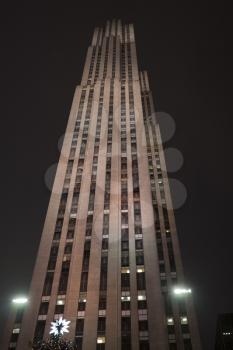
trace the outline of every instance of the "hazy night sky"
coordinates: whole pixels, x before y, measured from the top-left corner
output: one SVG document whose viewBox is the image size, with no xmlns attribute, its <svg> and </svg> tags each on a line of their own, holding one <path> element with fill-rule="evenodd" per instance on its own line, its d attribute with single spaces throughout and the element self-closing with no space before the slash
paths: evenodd
<svg viewBox="0 0 233 350">
<path fill-rule="evenodd" d="M 44 174 L 49 167 L 58 161 L 59 154 L 57 143 L 60 136 L 64 133 L 75 87 L 80 81 L 86 53 L 95 26 L 104 26 L 107 19 L 120 18 L 126 23 L 134 22 L 139 63 L 139 68 L 148 70 L 151 85 L 157 109 L 169 113 L 176 122 L 176 135 L 165 145 L 180 149 L 184 158 L 184 165 L 177 173 L 168 175 L 178 179 L 184 184 L 188 192 L 188 197 L 184 206 L 176 212 L 178 230 L 186 278 L 194 291 L 194 297 L 203 343 L 203 350 L 213 350 L 213 345 L 217 314 L 223 312 L 233 312 L 232 254 L 233 250 L 232 217 L 232 148 L 232 67 L 231 12 L 224 0 L 215 6 L 213 2 L 193 1 L 156 1 L 153 8 L 145 3 L 115 2 L 107 5 L 97 1 L 93 5 L 89 2 L 68 1 L 60 3 L 36 2 L 28 1 L 3 9 L 1 56 L 1 95 L 3 102 L 1 108 L 1 138 L 3 142 L 2 172 L 5 176 L 2 186 L 1 256 L 1 285 L 0 308 L 1 325 L 8 309 L 10 297 L 20 291 L 27 293 L 49 199 L 50 194 L 44 183 Z"/>
</svg>

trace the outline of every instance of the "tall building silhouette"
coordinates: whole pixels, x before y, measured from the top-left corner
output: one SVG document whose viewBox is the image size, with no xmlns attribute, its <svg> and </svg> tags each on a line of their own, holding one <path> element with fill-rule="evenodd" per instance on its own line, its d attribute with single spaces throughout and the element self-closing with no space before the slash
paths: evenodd
<svg viewBox="0 0 233 350">
<path fill-rule="evenodd" d="M 71 322 L 66 338 L 77 341 L 78 349 L 90 350 L 99 349 L 113 350 L 126 349 L 138 350 L 201 349 L 200 340 L 191 295 L 175 295 L 172 288 L 185 285 L 167 174 L 159 126 L 156 117 L 147 72 L 138 70 L 134 30 L 133 25 L 122 25 L 120 21 L 107 22 L 106 29 L 95 28 L 91 45 L 88 50 L 81 83 L 76 88 L 53 187 L 30 288 L 29 301 L 21 321 L 15 323 L 8 335 L 8 349 L 27 350 L 29 341 L 48 338 L 51 322 L 61 317 Z"/>
</svg>

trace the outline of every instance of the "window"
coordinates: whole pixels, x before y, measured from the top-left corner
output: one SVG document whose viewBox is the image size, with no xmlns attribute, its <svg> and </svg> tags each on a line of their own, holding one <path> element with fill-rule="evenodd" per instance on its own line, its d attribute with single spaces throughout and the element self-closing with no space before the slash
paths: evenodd
<svg viewBox="0 0 233 350">
<path fill-rule="evenodd" d="M 98 330 L 97 328 L 98 335 L 103 335 L 105 332 L 106 322 L 106 318 L 104 317 L 99 317 L 98 320 Z"/>
<path fill-rule="evenodd" d="M 137 273 L 137 289 L 140 290 L 145 290 L 145 273 L 143 272 L 139 272 L 141 273 Z"/>
<path fill-rule="evenodd" d="M 45 325 L 45 321 L 43 320 L 44 321 L 38 320 L 40 321 L 37 321 L 36 329 L 35 330 L 34 339 L 35 341 L 39 341 L 42 340 L 44 333 Z"/>
<path fill-rule="evenodd" d="M 125 334 L 130 333 L 131 329 L 131 321 L 130 317 L 122 317 L 121 320 L 121 326 L 122 334 Z"/>
<path fill-rule="evenodd" d="M 148 329 L 148 321 L 146 320 L 139 320 L 139 331 L 147 331 Z"/>
<path fill-rule="evenodd" d="M 87 291 L 88 274 L 87 272 L 82 272 L 81 279 L 80 287 L 80 291 L 83 292 Z"/>
<path fill-rule="evenodd" d="M 191 341 L 190 339 L 184 339 L 184 349 L 187 350 L 192 350 L 192 346 Z"/>
<path fill-rule="evenodd" d="M 140 340 L 139 349 L 140 350 L 149 350 L 150 348 L 149 349 L 149 344 L 148 340 Z"/>
<path fill-rule="evenodd" d="M 130 273 L 121 273 L 121 289 L 124 290 L 129 290 L 130 286 Z"/>
<path fill-rule="evenodd" d="M 45 280 L 43 292 L 43 296 L 50 295 L 51 293 L 52 285 L 53 281 L 53 277 L 54 273 L 52 272 L 47 272 Z"/>
<path fill-rule="evenodd" d="M 103 250 L 107 250 L 108 248 L 108 239 L 107 238 L 103 238 L 102 241 L 102 248 Z"/>
<path fill-rule="evenodd" d="M 84 319 L 78 319 L 76 323 L 76 336 L 82 335 L 83 334 L 84 324 Z"/>
<path fill-rule="evenodd" d="M 136 251 L 136 264 L 139 265 L 144 265 L 144 258 L 143 251 Z"/>
<path fill-rule="evenodd" d="M 65 294 L 66 292 L 67 287 L 68 279 L 69 268 L 65 267 L 64 270 L 62 267 L 62 270 L 59 283 L 59 289 L 58 287 L 59 294 Z"/>
<path fill-rule="evenodd" d="M 107 290 L 107 271 L 101 271 L 100 278 L 100 290 L 102 291 Z"/>
<path fill-rule="evenodd" d="M 56 305 L 55 308 L 55 314 L 63 314 L 64 312 L 64 305 Z"/>
<path fill-rule="evenodd" d="M 49 303 L 47 302 L 42 302 L 40 306 L 39 313 L 39 315 L 47 315 L 48 311 Z"/>
<path fill-rule="evenodd" d="M 129 266 L 129 255 L 128 251 L 122 251 L 121 258 L 121 265 L 124 266 Z"/>
<path fill-rule="evenodd" d="M 67 243 L 65 247 L 65 249 L 64 253 L 67 254 L 71 254 L 72 250 L 72 243 Z"/>
<path fill-rule="evenodd" d="M 123 300 L 121 303 L 121 309 L 124 310 L 130 310 L 130 301 L 127 300 Z"/>
<path fill-rule="evenodd" d="M 129 248 L 129 242 L 127 241 L 122 241 L 121 243 L 121 247 L 123 251 L 127 251 Z"/>
<path fill-rule="evenodd" d="M 145 300 L 138 300 L 138 309 L 147 309 L 147 301 Z"/>
<path fill-rule="evenodd" d="M 142 239 L 137 239 L 135 242 L 135 246 L 137 250 L 142 249 L 143 249 L 143 243 Z"/>
<path fill-rule="evenodd" d="M 106 296 L 100 296 L 99 303 L 99 310 L 106 310 Z"/>
</svg>

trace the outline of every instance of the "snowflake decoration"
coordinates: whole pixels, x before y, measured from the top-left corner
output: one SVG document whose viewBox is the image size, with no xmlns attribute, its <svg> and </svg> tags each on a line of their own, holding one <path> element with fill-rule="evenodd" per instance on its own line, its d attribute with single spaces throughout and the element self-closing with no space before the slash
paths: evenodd
<svg viewBox="0 0 233 350">
<path fill-rule="evenodd" d="M 68 321 L 64 319 L 63 320 L 61 316 L 58 321 L 57 319 L 55 322 L 51 322 L 51 327 L 50 334 L 59 335 L 61 334 L 62 336 L 65 332 L 68 333 L 69 331 L 68 329 L 70 321 Z"/>
</svg>

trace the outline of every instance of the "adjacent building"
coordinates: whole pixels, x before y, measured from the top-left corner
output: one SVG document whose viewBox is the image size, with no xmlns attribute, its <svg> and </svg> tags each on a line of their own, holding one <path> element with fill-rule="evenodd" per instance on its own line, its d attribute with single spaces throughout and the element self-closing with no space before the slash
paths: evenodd
<svg viewBox="0 0 233 350">
<path fill-rule="evenodd" d="M 225 314 L 221 314 L 218 316 L 217 325 L 216 335 L 215 344 L 215 350 L 229 350 L 233 349 L 233 313 L 229 313 Z"/>
<path fill-rule="evenodd" d="M 111 21 L 104 28 L 96 28 L 87 53 L 82 79 L 75 92 L 40 244 L 29 295 L 29 301 L 15 337 L 15 325 L 9 331 L 5 349 L 27 350 L 30 341 L 49 337 L 51 322 L 61 317 L 71 322 L 66 338 L 76 341 L 78 349 L 91 350 L 97 349 L 168 350 L 201 350 L 198 328 L 190 294 L 174 294 L 173 289 L 178 286 L 185 288 L 182 265 L 159 126 L 157 121 L 147 73 L 138 69 L 134 31 L 133 24 L 122 25 L 121 21 Z"/>
</svg>

